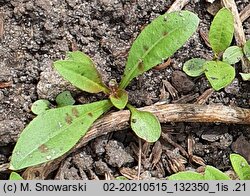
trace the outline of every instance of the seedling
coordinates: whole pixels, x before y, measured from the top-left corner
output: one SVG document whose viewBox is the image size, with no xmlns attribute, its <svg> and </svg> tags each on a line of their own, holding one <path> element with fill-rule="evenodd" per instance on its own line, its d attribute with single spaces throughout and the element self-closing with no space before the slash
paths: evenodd
<svg viewBox="0 0 250 196">
<path fill-rule="evenodd" d="M 19 174 L 15 172 L 11 172 L 9 179 L 10 180 L 24 180 Z"/>
<path fill-rule="evenodd" d="M 161 127 L 157 118 L 151 113 L 138 110 L 128 103 L 128 95 L 125 89 L 131 80 L 155 66 L 171 56 L 185 43 L 196 30 L 200 19 L 193 13 L 188 11 L 181 11 L 164 14 L 158 17 L 142 31 L 131 47 L 123 76 L 121 81 L 118 85 L 115 80 L 110 80 L 109 84 L 104 84 L 91 58 L 85 54 L 79 51 L 69 52 L 65 60 L 59 60 L 54 63 L 54 68 L 67 80 L 81 90 L 91 93 L 103 92 L 110 99 L 82 105 L 68 105 L 74 102 L 65 103 L 59 100 L 59 108 L 48 109 L 48 102 L 44 101 L 40 103 L 34 102 L 33 111 L 38 114 L 23 131 L 20 136 L 13 151 L 10 166 L 10 170 L 18 170 L 52 160 L 61 156 L 71 149 L 86 133 L 94 122 L 102 115 L 114 106 L 119 109 L 123 109 L 127 106 L 131 113 L 131 128 L 139 137 L 149 142 L 154 142 L 158 140 L 161 134 Z M 34 107 L 39 108 L 39 112 L 34 111 Z"/>
<path fill-rule="evenodd" d="M 227 175 L 221 171 L 216 168 L 212 166 L 207 165 L 203 174 L 196 172 L 191 171 L 187 171 L 179 172 L 168 177 L 169 180 L 230 180 L 231 178 Z M 250 180 L 250 166 L 248 163 L 245 159 L 245 158 L 240 155 L 236 154 L 231 154 L 230 156 L 230 160 L 233 168 L 240 180 Z"/>
<path fill-rule="evenodd" d="M 227 8 L 222 8 L 215 16 L 212 22 L 209 32 L 209 41 L 211 46 L 214 53 L 214 60 L 210 61 L 204 59 L 196 58 L 191 59 L 186 62 L 183 67 L 183 71 L 188 75 L 192 77 L 196 77 L 202 75 L 204 72 L 213 89 L 217 91 L 225 87 L 231 83 L 235 77 L 235 70 L 232 65 L 238 62 L 243 58 L 244 54 L 249 60 L 250 52 L 250 44 L 249 40 L 244 46 L 244 50 L 237 46 L 233 46 L 229 47 L 232 41 L 234 30 L 234 19 L 232 14 Z M 246 80 L 250 78 L 249 74 L 245 74 L 241 73 L 242 77 Z M 222 61 L 220 58 L 223 52 Z"/>
</svg>

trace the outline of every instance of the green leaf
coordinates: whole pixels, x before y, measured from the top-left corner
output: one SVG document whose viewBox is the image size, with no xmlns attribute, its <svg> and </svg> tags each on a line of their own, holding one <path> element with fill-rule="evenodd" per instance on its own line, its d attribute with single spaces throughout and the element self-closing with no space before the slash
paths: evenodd
<svg viewBox="0 0 250 196">
<path fill-rule="evenodd" d="M 10 180 L 24 180 L 19 174 L 15 172 L 11 172 L 9 179 Z"/>
<path fill-rule="evenodd" d="M 235 69 L 229 64 L 224 62 L 218 61 L 208 61 L 204 64 L 205 74 L 210 83 L 214 90 L 215 89 L 217 91 L 225 87 L 231 83 L 235 77 Z"/>
<path fill-rule="evenodd" d="M 71 91 L 65 91 L 63 92 L 58 95 L 57 94 L 56 100 L 57 106 L 60 107 L 71 105 L 74 105 L 75 101 L 70 92 Z"/>
<path fill-rule="evenodd" d="M 227 48 L 223 54 L 223 61 L 230 64 L 234 64 L 240 61 L 243 56 L 243 53 L 242 48 L 241 48 L 237 46 L 232 46 L 228 48 Z"/>
<path fill-rule="evenodd" d="M 183 71 L 188 75 L 192 77 L 196 77 L 199 76 L 204 73 L 204 68 L 203 66 L 206 61 L 206 60 L 199 58 L 194 58 L 192 59 L 191 59 L 184 63 L 183 67 Z"/>
<path fill-rule="evenodd" d="M 241 76 L 244 81 L 250 81 L 250 73 L 240 73 Z"/>
<path fill-rule="evenodd" d="M 68 60 L 61 60 L 54 62 L 54 66 L 57 71 L 67 80 L 73 84 L 75 86 L 84 91 L 91 93 L 97 93 L 102 91 L 106 93 L 108 92 L 108 90 L 102 82 L 101 76 L 100 75 L 95 67 L 93 62 L 90 58 L 90 57 L 85 54 L 78 51 L 74 52 L 69 53 L 69 55 Z"/>
<path fill-rule="evenodd" d="M 209 32 L 209 41 L 213 51 L 217 55 L 224 50 L 229 47 L 232 41 L 234 30 L 234 18 L 232 13 L 226 8 L 223 8 L 219 10 L 219 11 L 215 16 L 212 22 Z"/>
<path fill-rule="evenodd" d="M 204 180 L 204 178 L 202 174 L 196 172 L 190 171 L 182 171 L 184 172 L 179 172 L 168 177 L 168 180 Z"/>
<path fill-rule="evenodd" d="M 199 18 L 193 13 L 189 11 L 179 11 L 177 12 L 167 13 L 156 18 L 148 26 L 147 25 L 134 42 L 130 50 L 124 74 L 120 84 L 120 88 L 125 88 L 133 78 L 139 75 L 155 66 L 174 54 L 190 37 L 196 30 L 199 22 Z"/>
<path fill-rule="evenodd" d="M 71 106 L 67 106 L 54 109 L 50 109 L 34 118 L 30 123 L 23 131 L 20 136 L 13 151 L 10 166 L 10 170 L 16 170 L 46 162 L 61 156 L 72 148 L 78 141 L 81 137 L 85 135 L 88 130 L 95 120 L 112 107 L 112 105 L 109 100 L 101 101 L 83 105 Z"/>
<path fill-rule="evenodd" d="M 124 176 L 118 176 L 114 179 L 117 180 L 127 180 L 129 179 Z"/>
<path fill-rule="evenodd" d="M 137 136 L 147 141 L 148 142 L 155 142 L 160 138 L 161 132 L 161 126 L 158 119 L 151 113 L 149 112 L 144 111 L 140 111 L 128 104 L 127 103 L 127 107 L 130 109 L 131 113 L 131 127 Z"/>
<path fill-rule="evenodd" d="M 245 44 L 243 48 L 244 53 L 245 55 L 248 59 L 250 62 L 250 40 L 248 40 Z"/>
<path fill-rule="evenodd" d="M 31 110 L 34 114 L 38 115 L 44 112 L 49 109 L 50 103 L 49 101 L 44 99 L 41 99 L 36 101 L 32 104 L 31 109 Z"/>
<path fill-rule="evenodd" d="M 204 179 L 205 180 L 230 180 L 230 177 L 226 175 L 226 174 L 214 167 L 207 165 L 205 170 Z"/>
<path fill-rule="evenodd" d="M 236 173 L 240 179 L 241 180 L 250 180 L 250 166 L 244 157 L 243 157 L 238 154 L 230 154 L 230 160 L 233 168 Z"/>
<path fill-rule="evenodd" d="M 128 95 L 126 91 L 122 89 L 118 89 L 118 91 L 114 93 L 109 96 L 110 100 L 115 107 L 119 109 L 124 109 L 127 104 L 128 100 Z"/>
</svg>

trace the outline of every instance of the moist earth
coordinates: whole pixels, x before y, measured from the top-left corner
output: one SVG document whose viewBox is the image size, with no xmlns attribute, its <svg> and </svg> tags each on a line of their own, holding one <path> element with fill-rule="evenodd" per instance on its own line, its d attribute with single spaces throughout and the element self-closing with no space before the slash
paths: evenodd
<svg viewBox="0 0 250 196">
<path fill-rule="evenodd" d="M 0 165 L 9 162 L 11 153 L 20 133 L 24 128 L 35 116 L 30 109 L 33 102 L 39 99 L 46 99 L 54 103 L 56 97 L 61 91 L 70 90 L 78 105 L 104 99 L 104 94 L 91 94 L 82 92 L 60 77 L 58 73 L 53 70 L 53 61 L 64 58 L 67 51 L 80 50 L 89 55 L 93 60 L 102 76 L 104 83 L 108 83 L 110 79 L 115 79 L 119 82 L 123 73 L 129 50 L 136 37 L 148 23 L 158 16 L 165 13 L 174 1 L 157 0 L 153 1 L 149 0 L 94 0 L 90 1 L 76 0 L 0 0 L 0 23 L 4 24 L 0 34 L 0 81 L 8 85 L 0 90 Z M 212 123 L 169 123 L 162 126 L 164 137 L 154 144 L 142 143 L 143 155 L 141 165 L 141 179 L 164 178 L 175 172 L 187 169 L 195 169 L 202 165 L 200 161 L 193 161 L 187 160 L 183 153 L 188 147 L 187 142 L 190 137 L 193 142 L 193 154 L 200 158 L 205 164 L 212 165 L 224 171 L 230 170 L 229 154 L 233 152 L 240 153 L 250 162 L 250 126 Z M 196 13 L 201 20 L 197 31 L 182 48 L 175 53 L 167 67 L 160 69 L 153 69 L 133 80 L 127 88 L 129 95 L 129 102 L 136 107 L 140 107 L 160 102 L 173 103 L 181 99 L 183 103 L 194 103 L 196 98 L 210 88 L 209 84 L 204 76 L 193 78 L 188 77 L 182 70 L 183 63 L 191 58 L 198 57 L 208 59 L 213 59 L 212 50 L 206 44 L 199 31 L 208 32 L 213 16 L 207 11 L 211 4 L 203 0 L 199 1 L 193 0 L 183 8 Z M 138 167 L 138 138 L 128 129 L 96 138 L 77 152 L 68 156 L 62 163 L 59 169 L 50 175 L 49 179 L 103 179 L 112 178 L 123 175 L 131 179 L 136 178 Z M 240 70 L 240 64 L 236 64 L 237 75 L 235 81 L 228 87 L 218 92 L 214 92 L 205 104 L 218 104 L 239 106 L 245 108 L 249 108 L 250 87 L 249 83 L 242 81 L 239 75 Z M 250 17 L 243 24 L 246 39 L 250 39 Z M 248 0 L 236 0 L 239 12 L 248 4 Z M 177 94 L 171 94 L 165 85 L 164 81 L 168 81 Z M 5 171 L 0 173 L 0 179 L 8 179 L 9 173 Z M 176 161 L 180 164 L 175 165 Z"/>
</svg>

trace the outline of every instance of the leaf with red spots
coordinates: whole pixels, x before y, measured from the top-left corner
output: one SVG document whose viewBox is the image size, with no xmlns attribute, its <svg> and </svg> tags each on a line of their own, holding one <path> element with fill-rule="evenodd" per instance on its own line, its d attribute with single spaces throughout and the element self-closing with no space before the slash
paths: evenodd
<svg viewBox="0 0 250 196">
<path fill-rule="evenodd" d="M 16 170 L 46 162 L 59 157 L 68 151 L 78 142 L 81 137 L 85 135 L 88 130 L 95 120 L 112 107 L 112 105 L 109 100 L 101 101 L 83 105 L 69 106 L 62 107 L 54 109 L 47 110 L 40 114 L 30 122 L 30 124 L 24 129 L 19 138 L 13 152 L 10 165 L 10 170 Z"/>
<path fill-rule="evenodd" d="M 131 112 L 131 127 L 137 136 L 147 141 L 148 142 L 155 142 L 160 138 L 161 132 L 161 126 L 159 121 L 152 113 L 144 111 L 140 111 L 128 104 L 127 106 Z"/>
<path fill-rule="evenodd" d="M 189 11 L 179 11 L 177 12 L 167 13 L 156 18 L 152 23 L 145 27 L 133 44 L 130 50 L 124 74 L 120 84 L 120 88 L 124 89 L 128 85 L 131 80 L 146 71 L 161 63 L 166 59 L 173 55 L 178 49 L 182 47 L 185 43 L 196 30 L 198 26 L 199 22 L 199 18 L 193 13 Z"/>
</svg>

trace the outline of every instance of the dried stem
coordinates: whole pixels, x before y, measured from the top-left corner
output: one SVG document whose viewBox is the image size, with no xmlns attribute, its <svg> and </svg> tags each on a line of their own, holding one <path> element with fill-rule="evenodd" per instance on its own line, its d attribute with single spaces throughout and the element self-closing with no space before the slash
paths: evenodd
<svg viewBox="0 0 250 196">
<path fill-rule="evenodd" d="M 182 10 L 183 7 L 191 1 L 189 0 L 175 0 L 175 1 L 167 11 L 167 13 L 168 13 L 176 11 Z"/>
<path fill-rule="evenodd" d="M 240 18 L 242 22 L 243 23 L 249 16 L 250 18 L 250 4 L 248 4 L 240 13 Z"/>
<path fill-rule="evenodd" d="M 234 0 L 222 0 L 222 2 L 226 8 L 227 8 L 233 12 L 234 18 L 235 38 L 237 45 L 241 47 L 246 43 L 246 39 L 243 28 L 240 16 L 238 12 L 237 6 Z M 249 73 L 250 71 L 250 66 L 248 60 L 244 58 L 241 59 L 242 65 L 242 72 L 247 73 Z"/>
<path fill-rule="evenodd" d="M 250 124 L 250 110 L 237 107 L 226 106 L 220 105 L 208 105 L 186 104 L 165 104 L 161 105 L 155 105 L 139 108 L 139 110 L 146 111 L 150 112 L 157 116 L 161 123 L 174 122 L 209 122 L 213 123 L 215 122 L 237 124 Z M 71 153 L 76 151 L 85 145 L 90 141 L 95 138 L 115 131 L 124 130 L 129 128 L 129 124 L 130 114 L 129 110 L 121 110 L 123 111 L 114 112 L 107 114 L 95 122 L 92 127 L 87 133 L 71 151 L 65 155 L 53 161 L 46 163 L 39 167 L 31 167 L 26 170 L 24 175 L 26 179 L 34 179 L 34 175 L 37 179 L 45 179 L 48 175 L 48 174 L 57 169 L 60 163 L 65 157 Z"/>
</svg>

